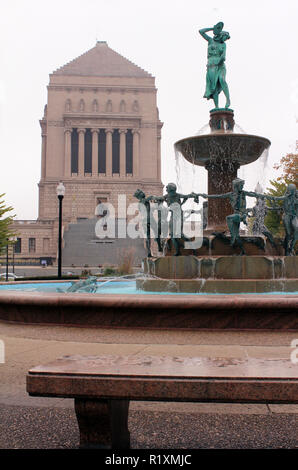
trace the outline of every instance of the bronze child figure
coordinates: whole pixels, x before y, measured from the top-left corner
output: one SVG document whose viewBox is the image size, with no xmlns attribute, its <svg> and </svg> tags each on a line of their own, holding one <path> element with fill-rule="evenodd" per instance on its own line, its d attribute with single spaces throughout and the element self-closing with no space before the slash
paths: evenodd
<svg viewBox="0 0 298 470">
<path fill-rule="evenodd" d="M 146 236 L 146 241 L 147 257 L 152 257 L 151 246 L 151 228 L 155 235 L 155 241 L 157 242 L 159 251 L 163 251 L 162 250 L 160 235 L 158 228 L 156 225 L 155 220 L 152 216 L 151 212 L 150 201 L 152 201 L 152 196 L 146 197 L 145 193 L 139 189 L 133 194 L 138 200 L 140 205 L 141 203 L 145 210 L 145 215 L 142 221 L 144 229 Z"/>
<path fill-rule="evenodd" d="M 245 191 L 243 189 L 245 181 L 239 178 L 233 179 L 232 185 L 233 191 L 224 194 L 210 195 L 204 194 L 203 197 L 210 199 L 216 199 L 229 198 L 232 207 L 234 212 L 233 214 L 227 216 L 226 219 L 229 231 L 231 236 L 231 240 L 230 244 L 233 246 L 238 245 L 241 250 L 241 255 L 245 255 L 245 252 L 241 238 L 239 233 L 240 227 L 240 223 L 242 222 L 247 225 L 247 215 L 246 200 L 246 196 L 249 196 L 259 198 L 265 198 L 265 196 L 261 193 Z M 194 192 L 193 194 L 195 197 L 196 195 Z"/>
<path fill-rule="evenodd" d="M 275 201 L 283 201 L 283 223 L 285 231 L 284 247 L 286 256 L 295 255 L 295 245 L 298 240 L 298 199 L 297 192 L 295 184 L 291 183 L 288 186 L 283 196 L 265 196 L 269 199 Z"/>
<path fill-rule="evenodd" d="M 190 198 L 194 197 L 192 194 L 186 195 L 178 193 L 176 184 L 170 182 L 166 187 L 167 194 L 163 196 L 151 196 L 152 200 L 159 202 L 165 202 L 169 209 L 170 214 L 169 229 L 169 236 L 174 246 L 175 250 L 175 256 L 180 256 L 180 244 L 179 240 L 182 239 L 188 242 L 188 238 L 183 234 L 183 214 L 182 205 Z M 200 194 L 196 195 L 197 198 Z"/>
</svg>

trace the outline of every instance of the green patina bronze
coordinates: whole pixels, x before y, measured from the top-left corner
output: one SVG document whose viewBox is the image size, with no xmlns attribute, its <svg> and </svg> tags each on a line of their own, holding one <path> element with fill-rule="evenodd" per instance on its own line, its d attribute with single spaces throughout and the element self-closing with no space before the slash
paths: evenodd
<svg viewBox="0 0 298 470">
<path fill-rule="evenodd" d="M 146 197 L 143 191 L 139 189 L 133 195 L 138 199 L 140 207 L 140 213 L 143 214 L 142 221 L 146 235 L 146 240 L 147 256 L 151 258 L 151 229 L 156 237 L 155 239 L 158 245 L 159 251 L 162 251 L 161 233 L 165 232 L 163 231 L 161 225 L 167 225 L 167 215 L 163 214 L 163 203 L 166 203 L 170 214 L 170 218 L 168 227 L 169 231 L 169 236 L 175 248 L 175 256 L 180 256 L 180 239 L 188 242 L 188 238 L 183 234 L 183 224 L 184 218 L 182 206 L 189 198 L 194 198 L 196 203 L 200 194 L 197 194 L 195 197 L 191 194 L 186 195 L 178 193 L 176 185 L 173 183 L 169 183 L 166 187 L 167 193 L 163 196 L 150 196 Z M 158 203 L 158 220 L 157 227 L 153 217 L 151 217 L 152 209 L 149 203 Z M 143 204 L 144 210 L 141 209 Z"/>
<path fill-rule="evenodd" d="M 266 197 L 263 193 L 251 192 L 243 190 L 244 185 L 245 181 L 239 178 L 235 178 L 232 183 L 232 191 L 224 194 L 210 195 L 204 194 L 203 197 L 210 199 L 218 199 L 227 198 L 229 199 L 234 212 L 233 214 L 226 216 L 227 223 L 231 238 L 231 245 L 233 246 L 238 245 L 241 250 L 241 255 L 245 255 L 245 252 L 239 231 L 240 229 L 240 223 L 242 222 L 247 225 L 247 215 L 248 211 L 246 207 L 246 196 L 254 197 L 262 199 Z M 192 193 L 195 198 L 199 195 Z"/>
<path fill-rule="evenodd" d="M 151 216 L 151 212 L 150 201 L 152 200 L 152 196 L 146 197 L 145 193 L 141 189 L 137 189 L 133 196 L 139 200 L 139 210 L 142 215 L 142 221 L 144 232 L 146 235 L 146 241 L 147 257 L 152 257 L 151 248 L 151 229 L 155 236 L 155 241 L 157 242 L 159 251 L 162 251 L 160 232 L 161 232 L 160 221 L 160 211 L 158 211 L 158 224 L 155 223 L 155 219 Z"/>
<path fill-rule="evenodd" d="M 252 192 L 243 190 L 245 181 L 236 177 L 232 183 L 233 191 L 228 193 L 223 194 L 211 195 L 203 194 L 203 198 L 214 199 L 229 198 L 234 213 L 230 215 L 226 218 L 231 237 L 231 246 L 238 245 L 241 249 L 241 254 L 245 254 L 243 244 L 239 232 L 241 222 L 247 225 L 247 216 L 251 209 L 246 209 L 246 196 L 254 197 L 260 199 L 266 199 L 274 201 L 283 201 L 283 217 L 282 215 L 285 232 L 284 247 L 286 256 L 295 255 L 294 251 L 296 242 L 298 241 L 298 198 L 295 184 L 289 184 L 284 195 L 279 197 L 271 196 L 256 192 Z M 266 229 L 266 236 L 273 241 L 271 234 L 267 231 L 266 227 L 263 227 L 263 234 Z M 192 193 L 196 201 L 197 194 Z"/>
<path fill-rule="evenodd" d="M 143 219 L 147 242 L 146 242 L 148 257 L 151 257 L 150 238 L 150 230 L 153 229 L 160 252 L 162 247 L 161 234 L 163 232 L 163 239 L 170 238 L 175 250 L 175 256 L 180 255 L 180 241 L 190 241 L 183 233 L 183 223 L 186 218 L 182 206 L 189 198 L 193 198 L 195 203 L 199 203 L 199 196 L 208 199 L 229 199 L 234 213 L 226 216 L 226 221 L 230 235 L 230 242 L 232 246 L 240 246 L 241 255 L 246 254 L 240 235 L 240 226 L 241 222 L 247 225 L 247 218 L 250 212 L 255 218 L 254 230 L 256 235 L 263 234 L 275 246 L 274 238 L 264 224 L 264 219 L 268 210 L 282 210 L 285 233 L 284 247 L 286 256 L 294 254 L 295 244 L 298 239 L 298 200 L 296 187 L 293 183 L 289 185 L 284 195 L 280 197 L 268 196 L 258 192 L 244 191 L 245 181 L 236 177 L 232 182 L 232 191 L 222 194 L 209 195 L 200 193 L 182 194 L 178 193 L 175 183 L 169 183 L 166 188 L 166 194 L 162 196 L 150 196 L 146 197 L 143 191 L 137 190 L 134 195 L 144 208 Z M 226 42 L 230 37 L 229 33 L 223 30 L 224 23 L 220 22 L 213 27 L 201 29 L 199 33 L 208 43 L 208 56 L 205 98 L 214 100 L 216 115 L 221 111 L 229 111 L 230 101 L 229 89 L 226 80 L 225 60 L 226 56 Z M 265 204 L 265 199 L 283 202 L 283 207 L 268 208 Z M 257 198 L 257 205 L 252 209 L 247 209 L 246 202 L 246 196 Z M 219 108 L 219 95 L 222 91 L 226 98 L 225 108 Z M 157 203 L 158 219 L 157 225 L 152 215 L 153 203 Z M 161 215 L 163 209 L 170 213 L 170 220 L 167 222 L 167 214 Z M 232 118 L 231 124 L 227 129 L 232 133 L 234 122 Z M 226 130 L 220 125 L 214 129 Z M 213 32 L 213 37 L 208 35 L 209 30 Z M 166 226 L 166 230 L 161 230 L 161 225 Z M 224 232 L 218 234 L 225 238 Z"/>
<path fill-rule="evenodd" d="M 266 196 L 267 199 L 275 201 L 283 201 L 283 214 L 282 218 L 285 231 L 284 247 L 286 256 L 295 255 L 295 245 L 298 240 L 298 197 L 297 190 L 295 184 L 291 183 L 288 186 L 283 196 L 278 197 L 276 196 Z"/>
<path fill-rule="evenodd" d="M 225 59 L 226 57 L 226 45 L 225 43 L 230 37 L 229 33 L 223 30 L 224 23 L 219 22 L 212 28 L 205 28 L 198 31 L 204 39 L 208 41 L 208 51 L 207 58 L 208 56 L 206 79 L 206 88 L 204 98 L 213 99 L 215 107 L 215 109 L 218 109 L 218 96 L 222 90 L 226 98 L 226 102 L 225 109 L 228 109 L 230 105 L 230 100 L 229 89 L 225 79 L 226 75 Z M 213 37 L 206 34 L 206 33 L 213 30 Z"/>
<path fill-rule="evenodd" d="M 169 236 L 174 246 L 175 250 L 175 256 L 180 256 L 180 238 L 186 241 L 188 240 L 183 233 L 183 215 L 182 206 L 188 199 L 193 197 L 193 194 L 185 195 L 177 193 L 177 188 L 175 183 L 169 183 L 166 187 L 167 194 L 160 197 L 154 196 L 153 195 L 151 199 L 159 203 L 165 202 L 169 208 L 170 215 L 169 228 Z"/>
<path fill-rule="evenodd" d="M 70 287 L 69 287 L 65 290 L 58 288 L 55 290 L 58 292 L 71 292 L 69 293 L 78 292 L 87 292 L 92 293 L 96 292 L 97 288 L 97 277 L 95 276 L 90 276 L 86 279 L 83 279 L 79 281 L 75 282 L 72 282 Z"/>
<path fill-rule="evenodd" d="M 246 202 L 247 196 L 263 200 L 283 201 L 283 208 L 274 208 L 271 210 L 282 210 L 283 214 L 283 221 L 286 235 L 284 240 L 285 256 L 294 255 L 295 244 L 298 240 L 298 198 L 295 184 L 289 184 L 284 196 L 276 197 L 257 192 L 247 191 L 243 189 L 245 181 L 239 178 L 235 178 L 232 183 L 232 191 L 227 193 L 221 194 L 209 195 L 202 193 L 193 193 L 186 195 L 178 193 L 175 183 L 169 183 L 166 188 L 167 193 L 163 196 L 150 196 L 146 197 L 142 190 L 137 190 L 134 195 L 138 199 L 140 204 L 144 205 L 146 215 L 143 221 L 145 228 L 148 257 L 152 257 L 150 246 L 150 228 L 153 228 L 160 252 L 162 249 L 160 236 L 161 232 L 161 215 L 160 213 L 163 202 L 167 204 L 170 215 L 169 226 L 169 236 L 175 249 L 175 256 L 180 256 L 180 240 L 190 241 L 183 233 L 183 223 L 185 218 L 183 213 L 182 206 L 189 198 L 193 198 L 195 203 L 199 203 L 199 196 L 208 199 L 218 199 L 229 198 L 233 210 L 233 214 L 228 215 L 226 219 L 231 239 L 230 244 L 233 246 L 239 246 L 241 250 L 241 255 L 246 255 L 240 235 L 240 223 L 242 222 L 247 225 L 247 217 L 250 212 L 254 213 L 254 209 L 247 209 Z M 151 202 L 159 203 L 159 218 L 157 225 L 151 215 Z M 274 246 L 274 240 L 271 234 L 265 226 L 263 222 L 260 226 L 260 230 L 270 241 Z"/>
</svg>

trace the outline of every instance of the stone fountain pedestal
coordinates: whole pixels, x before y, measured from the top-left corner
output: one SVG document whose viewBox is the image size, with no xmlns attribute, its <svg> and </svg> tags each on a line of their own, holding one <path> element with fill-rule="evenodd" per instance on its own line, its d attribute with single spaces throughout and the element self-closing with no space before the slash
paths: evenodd
<svg viewBox="0 0 298 470">
<path fill-rule="evenodd" d="M 298 268 L 297 257 L 271 256 L 235 256 L 199 257 L 191 255 L 189 256 L 173 256 L 153 258 L 146 258 L 143 263 L 144 273 L 153 276 L 154 278 L 137 279 L 137 288 L 144 291 L 161 292 L 206 293 L 255 293 L 278 292 L 293 292 L 298 291 Z"/>
<path fill-rule="evenodd" d="M 187 256 L 191 255 L 198 256 L 233 256 L 238 255 L 242 252 L 239 246 L 231 246 L 231 238 L 229 234 L 220 232 L 216 233 L 208 234 L 204 230 L 204 235 L 201 240 L 199 248 L 189 249 L 184 240 L 180 239 L 180 252 L 182 256 Z M 278 238 L 274 239 L 274 246 L 263 236 L 241 236 L 241 240 L 247 256 L 283 256 L 284 254 L 283 240 Z M 174 256 L 175 250 L 171 239 L 167 239 L 167 245 L 166 256 Z"/>
</svg>

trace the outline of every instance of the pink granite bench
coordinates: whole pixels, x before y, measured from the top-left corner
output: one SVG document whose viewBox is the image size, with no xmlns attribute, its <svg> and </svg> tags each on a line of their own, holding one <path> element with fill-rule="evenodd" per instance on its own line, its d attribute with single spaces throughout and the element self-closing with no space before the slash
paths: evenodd
<svg viewBox="0 0 298 470">
<path fill-rule="evenodd" d="M 27 392 L 33 396 L 74 398 L 75 409 L 80 433 L 80 447 L 99 447 L 125 449 L 130 448 L 130 436 L 128 428 L 129 400 L 153 401 L 219 402 L 230 403 L 298 403 L 298 365 L 286 360 L 229 359 L 192 357 L 122 356 L 65 356 L 49 364 L 32 368 L 27 375 Z"/>
</svg>

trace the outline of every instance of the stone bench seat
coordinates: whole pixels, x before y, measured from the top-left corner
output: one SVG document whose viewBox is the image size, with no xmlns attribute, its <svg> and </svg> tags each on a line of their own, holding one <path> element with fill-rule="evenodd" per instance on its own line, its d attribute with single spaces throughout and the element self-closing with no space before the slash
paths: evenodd
<svg viewBox="0 0 298 470">
<path fill-rule="evenodd" d="M 27 392 L 32 396 L 74 398 L 75 408 L 80 434 L 80 447 L 94 447 L 126 449 L 130 447 L 130 436 L 128 428 L 128 419 L 129 401 L 159 401 L 249 403 L 268 403 L 291 404 L 298 403 L 298 390 L 297 365 L 288 360 L 274 359 L 241 359 L 194 357 L 140 356 L 126 356 L 104 355 L 102 356 L 64 356 L 51 363 L 33 368 L 27 373 Z"/>
</svg>

